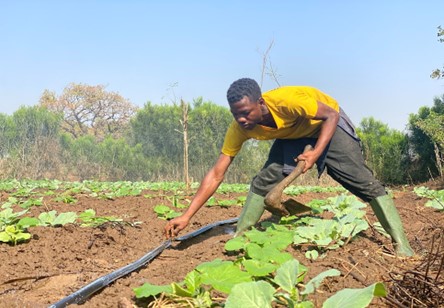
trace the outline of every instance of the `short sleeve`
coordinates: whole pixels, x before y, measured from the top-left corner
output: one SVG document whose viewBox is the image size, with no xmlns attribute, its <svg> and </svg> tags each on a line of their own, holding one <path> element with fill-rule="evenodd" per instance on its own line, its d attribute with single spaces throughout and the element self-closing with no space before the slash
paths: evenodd
<svg viewBox="0 0 444 308">
<path fill-rule="evenodd" d="M 248 139 L 249 139 L 240 128 L 237 122 L 236 121 L 232 121 L 226 133 L 223 146 L 222 147 L 221 152 L 226 155 L 233 157 L 237 155 L 237 154 L 241 149 L 244 142 Z"/>
</svg>

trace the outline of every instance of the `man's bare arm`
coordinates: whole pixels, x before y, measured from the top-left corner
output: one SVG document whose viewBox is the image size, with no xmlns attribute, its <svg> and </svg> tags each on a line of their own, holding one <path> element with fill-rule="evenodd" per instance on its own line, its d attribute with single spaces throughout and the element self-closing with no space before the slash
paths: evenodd
<svg viewBox="0 0 444 308">
<path fill-rule="evenodd" d="M 180 216 L 168 222 L 165 228 L 165 234 L 167 238 L 174 237 L 187 226 L 190 220 L 195 214 L 215 192 L 219 186 L 223 181 L 226 172 L 234 158 L 221 153 L 219 158 L 211 169 L 207 173 L 202 181 L 198 190 L 186 212 Z"/>
<path fill-rule="evenodd" d="M 335 110 L 329 106 L 321 102 L 317 102 L 318 106 L 318 109 L 314 119 L 323 121 L 318 139 L 315 146 L 313 150 L 300 155 L 296 158 L 299 160 L 304 160 L 306 163 L 303 172 L 305 172 L 311 168 L 316 162 L 327 146 L 334 134 L 336 129 L 337 124 L 339 120 L 339 113 Z"/>
</svg>

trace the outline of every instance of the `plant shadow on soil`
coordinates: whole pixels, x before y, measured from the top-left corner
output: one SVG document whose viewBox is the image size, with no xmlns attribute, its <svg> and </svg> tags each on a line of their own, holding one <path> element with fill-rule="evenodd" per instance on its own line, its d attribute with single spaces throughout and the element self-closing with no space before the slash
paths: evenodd
<svg viewBox="0 0 444 308">
<path fill-rule="evenodd" d="M 0 244 L 1 271 L 0 286 L 0 307 L 47 307 L 97 279 L 135 261 L 164 242 L 164 220 L 158 219 L 153 209 L 160 199 L 143 197 L 144 193 L 156 196 L 156 191 L 147 191 L 138 196 L 124 197 L 113 200 L 102 200 L 82 195 L 77 197 L 79 201 L 74 204 L 55 203 L 47 199 L 45 208 L 33 208 L 33 214 L 53 209 L 59 212 L 74 211 L 78 213 L 90 208 L 94 209 L 98 216 L 115 216 L 130 222 L 143 222 L 136 227 L 109 224 L 100 228 L 83 228 L 77 225 L 68 225 L 56 228 L 34 227 L 29 230 L 33 236 L 29 242 L 13 246 Z M 394 193 L 395 201 L 409 239 L 417 255 L 412 258 L 398 258 L 394 256 L 389 239 L 370 228 L 340 249 L 329 251 L 324 258 L 313 261 L 306 259 L 304 249 L 291 247 L 287 250 L 299 261 L 308 267 L 307 281 L 321 272 L 333 268 L 340 270 L 341 276 L 328 279 L 311 298 L 317 308 L 331 295 L 345 288 L 362 288 L 377 282 L 384 282 L 389 291 L 389 299 L 374 299 L 371 306 L 380 307 L 399 306 L 404 299 L 410 300 L 414 307 L 434 307 L 410 284 L 408 273 L 428 271 L 427 275 L 435 277 L 440 265 L 438 261 L 444 253 L 444 224 L 443 213 L 423 206 L 427 200 L 416 196 L 409 187 Z M 236 256 L 225 253 L 224 245 L 232 236 L 233 226 L 219 226 L 185 242 L 175 243 L 142 268 L 115 281 L 92 296 L 79 307 L 131 307 L 135 305 L 146 306 L 147 301 L 136 301 L 133 290 L 146 282 L 161 285 L 180 281 L 199 264 L 216 259 L 234 260 Z M 213 206 L 202 208 L 193 218 L 191 223 L 180 235 L 193 231 L 216 221 L 237 217 L 242 209 L 238 206 L 224 207 Z M 307 193 L 297 197 L 302 203 L 314 199 L 324 199 L 338 194 L 326 193 Z M 368 206 L 367 217 L 371 224 L 376 219 Z M 268 213 L 264 213 L 262 220 L 277 221 Z M 443 286 L 444 273 L 434 282 Z M 220 194 L 216 197 L 221 200 L 234 197 Z M 7 194 L 2 193 L 1 202 L 7 200 Z M 413 276 L 413 278 L 427 280 L 424 276 Z M 431 259 L 436 260 L 430 265 Z M 407 291 L 414 294 L 406 295 Z M 406 307 L 410 304 L 403 302 Z"/>
</svg>

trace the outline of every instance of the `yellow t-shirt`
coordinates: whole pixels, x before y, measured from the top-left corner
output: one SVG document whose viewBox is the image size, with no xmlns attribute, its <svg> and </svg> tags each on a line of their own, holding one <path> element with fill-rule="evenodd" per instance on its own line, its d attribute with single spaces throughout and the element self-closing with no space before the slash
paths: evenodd
<svg viewBox="0 0 444 308">
<path fill-rule="evenodd" d="M 282 139 L 296 139 L 306 137 L 317 137 L 319 133 L 322 121 L 313 119 L 317 112 L 317 101 L 321 102 L 339 111 L 338 103 L 331 97 L 315 88 L 306 86 L 285 86 L 261 94 L 276 123 L 277 128 L 273 128 L 257 125 L 251 130 L 244 130 L 234 119 L 231 123 L 226 133 L 223 146 L 221 152 L 226 155 L 234 157 L 240 150 L 244 142 L 251 138 L 259 140 Z"/>
</svg>

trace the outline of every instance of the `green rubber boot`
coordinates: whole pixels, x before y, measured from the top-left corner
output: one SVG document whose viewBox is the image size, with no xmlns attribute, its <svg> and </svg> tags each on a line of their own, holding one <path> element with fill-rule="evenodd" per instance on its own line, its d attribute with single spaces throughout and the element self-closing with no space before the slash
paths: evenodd
<svg viewBox="0 0 444 308">
<path fill-rule="evenodd" d="M 246 230 L 257 223 L 261 217 L 265 209 L 264 197 L 249 191 L 245 204 L 241 213 L 238 221 L 236 230 L 235 237 L 242 234 Z"/>
<path fill-rule="evenodd" d="M 414 255 L 414 252 L 410 246 L 409 242 L 405 234 L 400 217 L 397 210 L 391 197 L 387 195 L 383 195 L 385 196 L 380 196 L 369 202 L 376 216 L 384 229 L 391 237 L 394 244 L 395 250 L 397 255 L 406 257 Z"/>
</svg>

